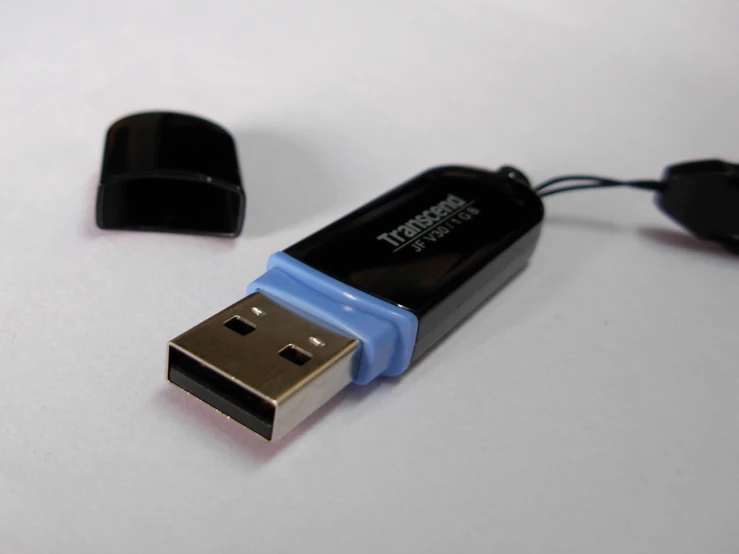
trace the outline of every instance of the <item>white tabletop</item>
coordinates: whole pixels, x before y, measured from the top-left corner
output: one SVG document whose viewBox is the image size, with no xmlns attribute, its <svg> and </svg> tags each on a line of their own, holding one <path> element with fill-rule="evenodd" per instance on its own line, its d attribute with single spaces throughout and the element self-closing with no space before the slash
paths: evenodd
<svg viewBox="0 0 739 554">
<path fill-rule="evenodd" d="M 739 259 L 687 235 L 655 209 L 649 192 L 622 190 L 575 193 L 550 198 L 542 239 L 528 268 L 402 378 L 348 389 L 282 442 L 271 445 L 164 381 L 165 342 L 243 295 L 247 283 L 261 273 L 268 256 L 404 180 L 435 164 L 518 165 L 535 180 L 580 170 L 624 178 L 656 178 L 668 163 L 711 156 L 739 162 L 739 3 L 731 0 L 573 0 L 368 1 L 97 2 L 5 2 L 0 21 L 0 551 L 4 553 L 432 553 L 735 553 L 739 544 Z M 215 120 L 235 133 L 249 202 L 245 232 L 237 239 L 100 231 L 94 224 L 94 203 L 104 132 L 116 118 L 149 108 L 185 111 Z"/>
</svg>

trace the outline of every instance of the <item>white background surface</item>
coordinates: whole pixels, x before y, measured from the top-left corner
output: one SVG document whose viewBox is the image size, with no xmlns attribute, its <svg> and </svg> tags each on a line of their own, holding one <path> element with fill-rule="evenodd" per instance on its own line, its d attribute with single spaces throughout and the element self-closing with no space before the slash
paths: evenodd
<svg viewBox="0 0 739 554">
<path fill-rule="evenodd" d="M 540 246 L 527 270 L 403 378 L 348 390 L 281 444 L 270 445 L 164 381 L 165 342 L 240 297 L 249 281 L 260 274 L 269 255 L 429 166 L 450 162 L 492 166 L 517 163 L 535 180 L 578 170 L 623 177 L 655 177 L 672 161 L 713 156 L 739 161 L 739 3 L 731 0 L 317 1 L 15 3 L 2 0 L 0 31 L 0 547 L 1 553 L 280 552 L 735 553 L 739 551 L 739 295 L 739 261 L 684 234 L 653 207 L 649 193 L 609 190 L 552 197 Z M 185 110 L 211 118 L 234 131 L 249 200 L 245 232 L 238 240 L 99 231 L 93 219 L 96 180 L 106 126 L 125 113 L 149 109 Z"/>
</svg>

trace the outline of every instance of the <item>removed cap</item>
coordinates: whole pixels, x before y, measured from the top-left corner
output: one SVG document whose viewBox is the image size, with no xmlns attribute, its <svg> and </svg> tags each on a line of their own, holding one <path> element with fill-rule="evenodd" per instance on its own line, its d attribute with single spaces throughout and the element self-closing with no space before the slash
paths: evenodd
<svg viewBox="0 0 739 554">
<path fill-rule="evenodd" d="M 97 204 L 96 218 L 99 228 L 204 234 L 234 237 L 240 233 L 245 215 L 245 197 L 240 177 L 234 140 L 225 129 L 207 120 L 189 115 L 165 112 L 150 112 L 132 115 L 115 122 L 107 133 Z"/>
<path fill-rule="evenodd" d="M 661 192 L 657 196 L 657 205 L 670 217 L 701 239 L 713 241 L 733 253 L 739 253 L 739 164 L 734 164 L 719 160 L 700 160 L 673 165 L 666 169 Z"/>
</svg>

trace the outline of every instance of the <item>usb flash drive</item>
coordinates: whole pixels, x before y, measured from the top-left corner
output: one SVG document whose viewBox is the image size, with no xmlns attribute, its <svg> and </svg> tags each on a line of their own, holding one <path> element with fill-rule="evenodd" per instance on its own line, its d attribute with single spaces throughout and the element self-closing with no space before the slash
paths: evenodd
<svg viewBox="0 0 739 554">
<path fill-rule="evenodd" d="M 543 204 L 521 173 L 511 168 L 492 171 L 453 166 L 432 169 L 399 186 L 269 259 L 267 271 L 247 288 L 247 297 L 169 342 L 167 379 L 270 441 L 282 437 L 349 383 L 366 384 L 380 376 L 398 376 L 525 265 L 537 244 L 544 212 Z"/>
</svg>

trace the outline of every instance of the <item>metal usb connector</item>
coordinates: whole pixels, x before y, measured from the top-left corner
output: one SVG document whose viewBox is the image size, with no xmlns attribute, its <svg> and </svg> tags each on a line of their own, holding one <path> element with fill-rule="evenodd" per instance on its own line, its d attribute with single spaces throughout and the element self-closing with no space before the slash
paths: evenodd
<svg viewBox="0 0 739 554">
<path fill-rule="evenodd" d="M 352 381 L 352 369 L 359 350 L 359 341 L 335 333 L 300 316 L 270 299 L 262 293 L 254 293 L 170 341 L 168 347 L 167 378 L 173 383 L 269 440 L 276 440 L 292 429 Z"/>
</svg>

